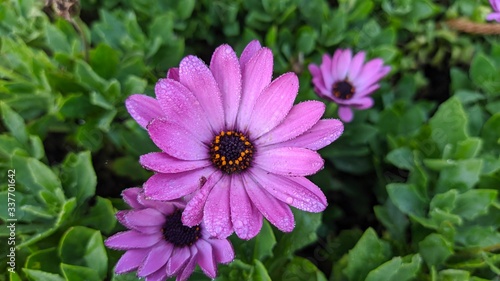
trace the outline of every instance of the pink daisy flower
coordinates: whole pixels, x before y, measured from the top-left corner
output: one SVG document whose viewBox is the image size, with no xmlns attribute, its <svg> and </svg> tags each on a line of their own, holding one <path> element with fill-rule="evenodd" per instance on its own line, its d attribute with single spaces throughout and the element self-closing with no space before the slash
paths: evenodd
<svg viewBox="0 0 500 281">
<path fill-rule="evenodd" d="M 353 113 L 352 108 L 363 110 L 372 107 L 374 103 L 373 99 L 369 95 L 379 88 L 378 81 L 390 71 L 390 66 L 383 66 L 383 60 L 378 58 L 369 61 L 364 65 L 365 56 L 365 52 L 359 52 L 353 57 L 351 49 L 342 50 L 338 49 L 334 54 L 332 58 L 327 54 L 323 55 L 322 65 L 310 64 L 309 69 L 312 75 L 312 80 L 316 93 L 321 97 L 332 101 L 339 105 L 338 115 L 342 121 L 349 122 L 353 120 Z"/>
<path fill-rule="evenodd" d="M 164 280 L 168 277 L 177 276 L 176 280 L 187 280 L 198 264 L 204 273 L 211 278 L 215 278 L 217 274 L 217 263 L 230 263 L 234 258 L 234 251 L 230 242 L 225 239 L 214 239 L 209 236 L 203 223 L 189 228 L 181 223 L 181 213 L 186 204 L 180 200 L 169 202 L 152 201 L 145 198 L 141 188 L 130 188 L 123 191 L 122 195 L 125 202 L 130 206 L 132 210 L 119 211 L 116 215 L 118 221 L 130 230 L 118 233 L 108 238 L 105 242 L 106 247 L 118 250 L 126 250 L 125 254 L 120 258 L 115 267 L 115 272 L 119 274 L 137 270 L 137 276 L 143 278 L 147 281 Z"/>
<path fill-rule="evenodd" d="M 492 5 L 493 11 L 493 12 L 487 15 L 486 20 L 493 21 L 493 20 L 499 22 L 500 22 L 500 0 L 489 0 L 491 7 Z"/>
<path fill-rule="evenodd" d="M 125 104 L 133 118 L 147 129 L 151 138 L 162 151 L 141 156 L 140 163 L 146 168 L 156 172 L 144 185 L 145 195 L 154 200 L 172 200 L 186 196 L 190 199 L 182 215 L 182 222 L 191 227 L 203 221 L 208 232 L 215 237 L 224 238 L 235 232 L 241 239 L 251 239 L 261 230 L 263 216 L 280 230 L 287 232 L 293 231 L 295 224 L 289 205 L 310 212 L 322 212 L 327 206 L 326 198 L 321 190 L 304 176 L 313 175 L 323 167 L 324 161 L 316 151 L 337 139 L 343 131 L 343 124 L 338 120 L 320 120 L 326 108 L 322 102 L 309 101 L 293 105 L 299 87 L 297 76 L 293 73 L 287 73 L 272 81 L 273 57 L 270 49 L 261 47 L 259 41 L 252 41 L 244 50 L 239 59 L 230 46 L 222 45 L 215 50 L 209 68 L 196 56 L 188 56 L 182 60 L 178 69 L 172 69 L 166 79 L 160 79 L 155 88 L 156 99 L 138 95 L 131 96 Z"/>
</svg>

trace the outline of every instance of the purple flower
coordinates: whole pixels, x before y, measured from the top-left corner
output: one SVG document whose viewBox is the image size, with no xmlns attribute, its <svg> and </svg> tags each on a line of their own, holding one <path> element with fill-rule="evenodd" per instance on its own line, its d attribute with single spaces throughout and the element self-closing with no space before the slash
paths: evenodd
<svg viewBox="0 0 500 281">
<path fill-rule="evenodd" d="M 500 22 L 500 0 L 489 0 L 490 3 L 493 9 L 493 12 L 487 15 L 486 20 L 492 21 L 493 20 Z"/>
<path fill-rule="evenodd" d="M 119 274 L 137 270 L 137 275 L 144 278 L 148 281 L 159 280 L 163 281 L 168 277 L 177 276 L 177 280 L 187 280 L 198 264 L 206 275 L 212 278 L 216 277 L 217 263 L 230 263 L 234 258 L 234 251 L 229 241 L 225 239 L 216 239 L 210 238 L 203 223 L 189 228 L 181 223 L 181 212 L 185 206 L 184 202 L 180 200 L 168 202 L 146 200 L 141 188 L 130 188 L 123 191 L 122 195 L 125 202 L 130 206 L 132 210 L 119 211 L 116 215 L 118 221 L 130 230 L 118 233 L 108 238 L 105 242 L 106 247 L 118 250 L 126 250 L 125 254 L 120 258 L 115 267 L 115 272 Z"/>
<path fill-rule="evenodd" d="M 235 232 L 241 239 L 251 239 L 261 230 L 263 216 L 279 229 L 286 232 L 292 231 L 295 225 L 293 215 L 288 205 L 310 212 L 322 212 L 327 206 L 326 198 L 321 190 L 304 176 L 313 175 L 323 167 L 324 161 L 316 151 L 337 139 L 343 131 L 343 124 L 338 120 L 320 120 L 326 108 L 322 102 L 309 101 L 293 105 L 299 87 L 297 76 L 293 73 L 287 73 L 272 81 L 273 57 L 270 49 L 261 47 L 259 41 L 252 41 L 244 50 L 239 59 L 229 45 L 222 45 L 215 50 L 209 68 L 196 56 L 188 56 L 182 60 L 178 69 L 171 69 L 166 79 L 160 79 L 155 88 L 156 100 L 140 95 L 131 96 L 127 101 L 127 107 L 132 116 L 148 131 L 151 138 L 162 151 L 141 156 L 140 163 L 146 168 L 156 172 L 144 185 L 145 195 L 154 200 L 172 200 L 186 196 L 190 199 L 182 216 L 183 223 L 189 226 L 197 225 L 203 220 L 208 232 L 215 237 L 224 238 Z"/>
<path fill-rule="evenodd" d="M 383 66 L 383 60 L 378 58 L 371 60 L 363 65 L 365 58 L 365 52 L 359 52 L 353 58 L 351 49 L 342 50 L 338 49 L 334 54 L 332 58 L 327 54 L 323 55 L 323 59 L 321 65 L 310 64 L 309 69 L 312 75 L 312 80 L 316 92 L 319 96 L 335 102 L 339 105 L 338 114 L 342 121 L 349 122 L 353 120 L 353 113 L 352 108 L 359 109 L 366 109 L 372 107 L 374 103 L 373 99 L 369 95 L 379 88 L 378 81 L 390 71 L 390 66 Z"/>
</svg>

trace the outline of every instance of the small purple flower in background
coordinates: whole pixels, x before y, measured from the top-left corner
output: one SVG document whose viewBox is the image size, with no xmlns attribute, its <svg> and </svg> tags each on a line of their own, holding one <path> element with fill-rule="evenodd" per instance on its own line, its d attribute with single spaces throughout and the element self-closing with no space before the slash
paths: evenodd
<svg viewBox="0 0 500 281">
<path fill-rule="evenodd" d="M 239 59 L 230 45 L 222 45 L 215 50 L 209 67 L 196 56 L 188 56 L 181 61 L 179 68 L 171 69 L 166 79 L 161 79 L 155 87 L 156 99 L 138 95 L 131 96 L 127 101 L 127 108 L 134 119 L 147 129 L 152 140 L 163 151 L 142 155 L 139 162 L 146 168 L 156 172 L 144 185 L 145 195 L 154 200 L 173 200 L 184 197 L 190 199 L 182 215 L 182 222 L 191 227 L 203 221 L 208 232 L 215 237 L 224 238 L 235 232 L 241 239 L 250 239 L 258 234 L 262 226 L 263 216 L 279 229 L 286 232 L 292 231 L 295 225 L 293 214 L 288 205 L 310 212 L 322 212 L 327 206 L 326 197 L 320 189 L 305 177 L 314 174 L 323 167 L 324 161 L 316 151 L 337 139 L 343 133 L 343 124 L 337 119 L 320 120 L 326 106 L 317 100 L 293 104 L 298 91 L 298 77 L 293 73 L 287 73 L 272 81 L 273 57 L 270 49 L 261 47 L 259 41 L 253 41 L 246 46 Z"/>
<path fill-rule="evenodd" d="M 122 195 L 125 202 L 134 209 L 121 211 L 116 214 L 118 221 L 130 230 L 118 233 L 108 238 L 105 242 L 106 246 L 113 249 L 126 251 L 117 263 L 114 271 L 119 274 L 137 270 L 137 275 L 149 281 L 157 280 L 162 281 L 171 276 L 177 276 L 176 280 L 187 280 L 198 264 L 206 275 L 212 278 L 216 278 L 217 263 L 230 263 L 234 258 L 234 251 L 230 242 L 225 239 L 216 239 L 210 238 L 203 223 L 190 228 L 181 223 L 181 212 L 186 204 L 181 200 L 166 202 L 146 200 L 141 188 L 130 188 L 123 191 Z"/>
<path fill-rule="evenodd" d="M 493 20 L 499 22 L 500 22 L 500 0 L 489 0 L 491 7 L 492 5 L 493 11 L 493 12 L 487 15 L 486 20 L 492 21 Z"/>
<path fill-rule="evenodd" d="M 390 71 L 390 67 L 383 65 L 383 60 L 378 58 L 369 61 L 363 65 L 365 58 L 365 52 L 359 52 L 353 58 L 351 49 L 342 50 L 338 49 L 334 54 L 332 58 L 327 54 L 323 55 L 322 65 L 310 64 L 309 69 L 312 75 L 312 80 L 316 92 L 319 96 L 335 102 L 339 105 L 339 109 L 338 114 L 342 121 L 349 122 L 353 120 L 353 113 L 352 108 L 363 110 L 372 107 L 374 102 L 369 95 L 379 88 L 378 81 Z"/>
</svg>

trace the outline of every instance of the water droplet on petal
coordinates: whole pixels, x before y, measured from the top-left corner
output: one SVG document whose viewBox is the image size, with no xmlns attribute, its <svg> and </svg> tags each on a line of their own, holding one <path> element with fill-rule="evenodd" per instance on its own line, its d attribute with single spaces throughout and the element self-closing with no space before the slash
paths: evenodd
<svg viewBox="0 0 500 281">
<path fill-rule="evenodd" d="M 288 197 L 287 199 L 286 197 L 286 203 L 288 204 L 292 204 L 294 200 L 292 197 Z"/>
</svg>

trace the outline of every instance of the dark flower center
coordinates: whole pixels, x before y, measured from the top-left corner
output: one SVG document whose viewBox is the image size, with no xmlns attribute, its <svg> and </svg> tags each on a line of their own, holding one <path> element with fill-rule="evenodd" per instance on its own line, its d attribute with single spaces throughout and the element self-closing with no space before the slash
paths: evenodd
<svg viewBox="0 0 500 281">
<path fill-rule="evenodd" d="M 168 242 L 172 243 L 174 246 L 181 247 L 190 246 L 194 244 L 201 236 L 201 229 L 199 225 L 193 227 L 189 227 L 182 224 L 181 217 L 182 213 L 179 209 L 172 214 L 166 217 L 166 221 L 162 229 L 164 239 Z"/>
<path fill-rule="evenodd" d="M 210 157 L 213 164 L 222 171 L 228 174 L 237 173 L 241 172 L 249 167 L 253 158 L 254 147 L 248 139 L 248 137 L 241 133 L 236 131 L 223 131 L 218 135 L 216 136 L 212 142 L 210 152 Z"/>
<path fill-rule="evenodd" d="M 355 91 L 355 89 L 352 84 L 348 81 L 346 80 L 342 80 L 344 81 L 339 81 L 334 83 L 332 92 L 335 97 L 341 99 L 346 100 L 351 99 Z"/>
</svg>

